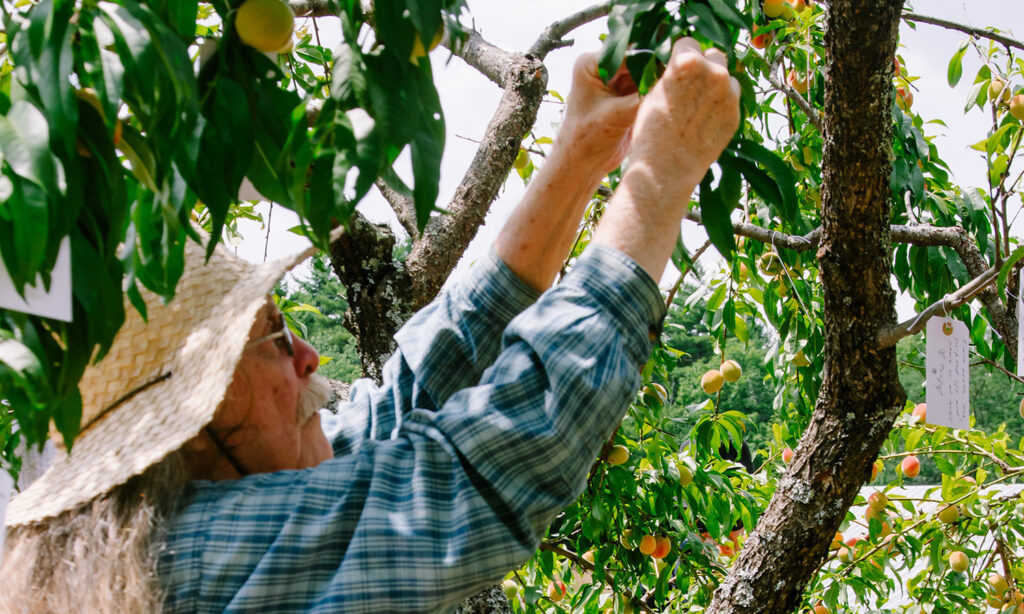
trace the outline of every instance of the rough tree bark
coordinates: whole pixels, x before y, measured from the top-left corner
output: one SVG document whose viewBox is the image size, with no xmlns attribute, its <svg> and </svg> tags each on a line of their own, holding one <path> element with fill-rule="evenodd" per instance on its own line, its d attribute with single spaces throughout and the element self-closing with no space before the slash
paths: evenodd
<svg viewBox="0 0 1024 614">
<path fill-rule="evenodd" d="M 895 348 L 877 349 L 878 330 L 895 322 L 895 293 L 890 283 L 892 252 L 889 223 L 892 84 L 889 69 L 896 45 L 902 0 L 863 3 L 856 0 L 834 0 L 829 3 L 825 38 L 826 60 L 823 216 L 822 235 L 818 251 L 824 295 L 825 349 L 823 382 L 814 413 L 789 469 L 731 571 L 715 593 L 709 613 L 792 612 L 799 606 L 804 588 L 827 554 L 829 543 L 862 483 L 869 477 L 872 463 L 906 398 L 897 376 Z"/>
<path fill-rule="evenodd" d="M 507 54 L 492 47 L 490 56 L 501 53 L 505 60 L 501 79 L 505 92 L 469 169 L 446 208 L 451 213 L 432 218 L 422 233 L 410 232 L 413 242 L 412 250 L 404 263 L 394 262 L 391 252 L 395 239 L 390 230 L 357 218 L 343 240 L 335 242 L 331 250 L 332 266 L 345 286 L 350 308 L 344 323 L 357 339 L 364 374 L 379 381 L 383 362 L 394 350 L 393 336 L 410 315 L 436 295 L 477 231 L 517 155 L 522 138 L 533 126 L 547 83 L 547 73 L 540 59 L 519 54 Z M 398 212 L 410 209 L 400 195 L 383 191 Z M 479 36 L 470 39 L 479 46 Z"/>
</svg>

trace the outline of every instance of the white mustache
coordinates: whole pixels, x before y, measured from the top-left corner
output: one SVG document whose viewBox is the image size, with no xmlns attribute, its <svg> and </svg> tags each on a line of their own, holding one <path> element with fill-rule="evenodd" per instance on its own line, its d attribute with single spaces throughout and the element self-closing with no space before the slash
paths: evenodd
<svg viewBox="0 0 1024 614">
<path fill-rule="evenodd" d="M 315 413 L 324 406 L 333 397 L 333 391 L 331 387 L 323 377 L 314 374 L 310 376 L 309 381 L 305 389 L 301 392 L 297 402 L 297 406 L 296 417 L 298 425 L 302 425 Z"/>
</svg>

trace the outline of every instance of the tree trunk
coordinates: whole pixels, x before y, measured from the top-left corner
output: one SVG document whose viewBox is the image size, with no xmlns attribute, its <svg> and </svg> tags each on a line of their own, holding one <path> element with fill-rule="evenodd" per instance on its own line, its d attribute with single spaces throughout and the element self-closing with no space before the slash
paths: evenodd
<svg viewBox="0 0 1024 614">
<path fill-rule="evenodd" d="M 876 338 L 880 328 L 895 322 L 895 294 L 890 282 L 892 255 L 889 227 L 892 80 L 891 73 L 902 0 L 863 3 L 858 0 L 834 0 L 829 4 L 826 29 L 825 136 L 823 175 L 823 237 L 818 251 L 824 295 L 825 350 L 823 381 L 816 408 L 789 469 L 731 571 L 715 593 L 708 612 L 790 612 L 799 607 L 806 584 L 825 559 L 834 534 L 862 484 L 870 476 L 871 466 L 906 398 L 898 379 L 895 348 L 879 350 Z"/>
</svg>

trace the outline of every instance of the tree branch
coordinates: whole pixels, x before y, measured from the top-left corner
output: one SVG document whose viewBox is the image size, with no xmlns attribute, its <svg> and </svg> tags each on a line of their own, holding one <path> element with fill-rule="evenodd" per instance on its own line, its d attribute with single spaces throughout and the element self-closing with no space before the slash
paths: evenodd
<svg viewBox="0 0 1024 614">
<path fill-rule="evenodd" d="M 289 0 L 288 3 L 294 14 L 298 17 L 308 18 L 309 17 L 318 17 L 337 16 L 336 8 L 337 4 L 336 0 Z"/>
<path fill-rule="evenodd" d="M 392 188 L 382 179 L 378 178 L 374 184 L 382 195 L 388 202 L 392 209 L 395 213 L 399 222 L 413 240 L 414 241 L 419 238 L 419 232 L 416 221 L 416 216 L 414 202 L 409 196 L 401 194 Z"/>
<path fill-rule="evenodd" d="M 606 1 L 580 11 L 564 19 L 552 23 L 544 30 L 526 54 L 528 54 L 543 60 L 550 51 L 567 45 L 562 38 L 569 32 L 587 23 L 608 15 L 613 5 L 612 1 Z"/>
<path fill-rule="evenodd" d="M 447 38 L 442 42 L 451 52 L 499 86 L 504 88 L 508 87 L 508 80 L 510 75 L 515 69 L 516 64 L 521 63 L 522 55 L 505 51 L 487 41 L 475 30 L 468 30 L 466 40 L 461 44 L 451 45 Z"/>
<path fill-rule="evenodd" d="M 510 54 L 509 64 L 504 74 L 505 90 L 473 160 L 447 208 L 449 214 L 437 216 L 430 221 L 406 261 L 410 277 L 415 285 L 413 310 L 430 301 L 440 288 L 470 242 L 474 238 L 514 161 L 523 137 L 532 127 L 547 86 L 547 71 L 539 60 L 517 54 Z"/>
<path fill-rule="evenodd" d="M 818 244 L 821 234 L 820 226 L 803 236 L 797 235 L 792 235 L 769 229 L 745 222 L 733 222 L 733 228 L 734 234 L 750 238 L 778 247 L 800 251 L 804 251 L 815 248 Z M 692 208 L 685 218 L 702 225 L 702 217 L 700 211 Z"/>
<path fill-rule="evenodd" d="M 1006 46 L 1024 50 L 1024 43 L 1018 41 L 997 33 L 933 17 L 918 14 L 910 12 L 905 12 L 901 15 L 904 20 L 916 22 L 925 23 L 963 32 L 972 36 L 993 40 Z"/>
<path fill-rule="evenodd" d="M 766 76 L 771 85 L 782 92 L 801 109 L 808 119 L 817 129 L 820 133 L 824 134 L 824 128 L 822 119 L 820 115 L 809 103 L 806 99 L 786 83 L 776 77 L 774 70 L 769 70 Z"/>
<path fill-rule="evenodd" d="M 915 334 L 923 330 L 928 320 L 934 316 L 945 315 L 968 302 L 976 296 L 996 279 L 998 272 L 998 267 L 991 267 L 980 276 L 975 278 L 955 292 L 948 294 L 938 301 L 930 305 L 918 315 L 897 325 L 880 329 L 878 337 L 878 348 L 883 349 L 893 346 L 904 337 Z"/>
</svg>

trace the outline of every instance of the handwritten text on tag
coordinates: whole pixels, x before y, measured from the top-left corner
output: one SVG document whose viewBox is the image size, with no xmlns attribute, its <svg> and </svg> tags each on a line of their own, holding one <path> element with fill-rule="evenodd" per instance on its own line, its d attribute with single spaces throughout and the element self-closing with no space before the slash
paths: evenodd
<svg viewBox="0 0 1024 614">
<path fill-rule="evenodd" d="M 969 333 L 965 323 L 948 318 L 933 318 L 927 322 L 926 335 L 926 398 L 928 423 L 960 429 L 969 429 Z"/>
</svg>

